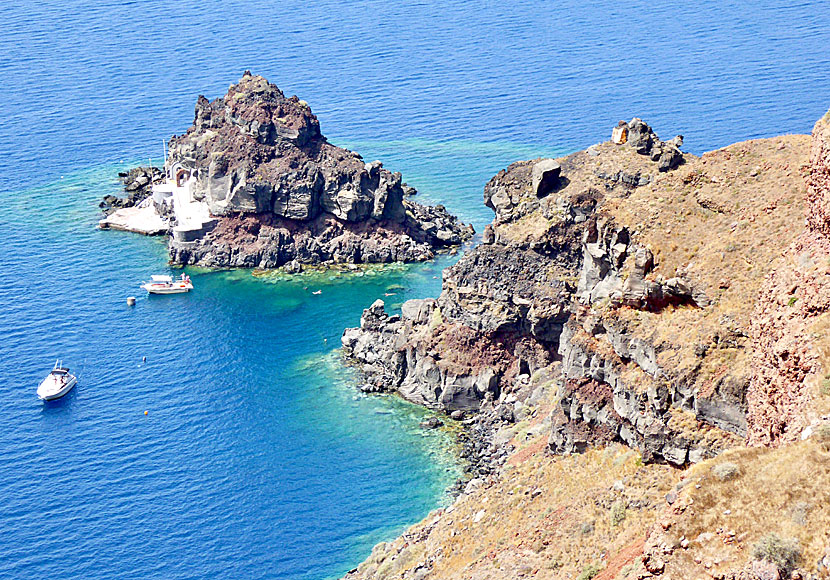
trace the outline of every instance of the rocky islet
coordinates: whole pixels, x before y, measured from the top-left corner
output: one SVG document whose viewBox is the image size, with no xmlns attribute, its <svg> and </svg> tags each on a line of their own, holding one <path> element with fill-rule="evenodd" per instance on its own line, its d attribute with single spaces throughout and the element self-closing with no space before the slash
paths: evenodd
<svg viewBox="0 0 830 580">
<path fill-rule="evenodd" d="M 169 183 L 188 187 L 188 201 L 200 205 L 211 218 L 184 236 L 171 236 L 169 247 L 172 264 L 215 267 L 277 268 L 289 264 L 289 270 L 296 271 L 304 264 L 413 262 L 431 259 L 437 252 L 460 244 L 473 235 L 472 227 L 462 224 L 442 206 L 426 206 L 407 199 L 416 191 L 403 183 L 401 174 L 388 171 L 378 160 L 367 164 L 358 154 L 330 144 L 320 131 L 319 122 L 307 103 L 294 96 L 288 97 L 266 79 L 246 71 L 240 81 L 230 87 L 226 96 L 210 101 L 201 95 L 197 101 L 193 123 L 187 132 L 168 141 L 165 171 Z M 170 217 L 169 225 L 174 233 L 182 220 L 166 204 L 154 199 L 157 213 Z M 112 207 L 133 204 L 132 195 L 124 202 L 107 198 L 104 202 Z M 144 179 L 147 172 L 138 168 L 139 178 Z M 128 191 L 137 181 L 132 179 L 127 186 Z"/>
</svg>

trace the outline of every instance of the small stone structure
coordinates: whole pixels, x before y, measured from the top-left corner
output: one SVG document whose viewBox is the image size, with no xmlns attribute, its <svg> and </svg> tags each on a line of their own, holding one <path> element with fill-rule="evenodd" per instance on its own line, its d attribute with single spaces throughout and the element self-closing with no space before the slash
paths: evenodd
<svg viewBox="0 0 830 580">
<path fill-rule="evenodd" d="M 619 145 L 626 143 L 628 138 L 628 124 L 624 121 L 619 121 L 618 126 L 612 130 L 612 143 Z"/>
</svg>

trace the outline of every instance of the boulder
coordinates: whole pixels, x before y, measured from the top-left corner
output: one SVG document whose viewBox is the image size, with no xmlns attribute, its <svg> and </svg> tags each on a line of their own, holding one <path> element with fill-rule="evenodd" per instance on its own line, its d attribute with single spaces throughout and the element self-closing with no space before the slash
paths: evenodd
<svg viewBox="0 0 830 580">
<path fill-rule="evenodd" d="M 534 164 L 532 171 L 532 190 L 536 196 L 540 198 L 546 196 L 558 187 L 561 170 L 560 164 L 556 161 L 552 159 L 546 159 Z"/>
</svg>

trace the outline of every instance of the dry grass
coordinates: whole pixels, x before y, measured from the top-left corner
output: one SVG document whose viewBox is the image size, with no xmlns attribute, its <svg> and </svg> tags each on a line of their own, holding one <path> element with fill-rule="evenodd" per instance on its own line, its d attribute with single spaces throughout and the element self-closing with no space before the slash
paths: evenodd
<svg viewBox="0 0 830 580">
<path fill-rule="evenodd" d="M 824 452 L 816 441 L 808 441 L 774 450 L 758 448 L 727 451 L 719 457 L 690 468 L 686 474 L 684 492 L 689 504 L 670 529 L 670 536 L 677 545 L 683 537 L 691 541 L 689 550 L 677 550 L 666 569 L 671 578 L 692 577 L 701 570 L 693 559 L 715 562 L 713 570 L 728 571 L 741 567 L 753 557 L 751 547 L 761 544 L 771 533 L 785 542 L 792 538 L 800 548 L 802 566 L 811 569 L 830 542 L 830 504 L 826 501 L 830 487 L 830 453 Z M 733 477 L 721 480 L 716 474 L 729 464 L 728 471 L 739 470 Z"/>
<path fill-rule="evenodd" d="M 394 578 L 428 560 L 434 561 L 430 577 L 448 580 L 456 578 L 475 579 L 530 576 L 537 578 L 572 578 L 589 573 L 592 577 L 620 552 L 629 560 L 635 556 L 625 551 L 632 545 L 642 546 L 643 531 L 653 524 L 664 503 L 663 497 L 679 477 L 679 472 L 665 466 L 655 465 L 643 466 L 638 454 L 623 446 L 617 445 L 604 449 L 594 449 L 580 456 L 552 457 L 539 453 L 504 469 L 500 480 L 462 497 L 444 513 L 411 528 L 404 537 L 378 550 L 359 570 L 358 578 Z M 424 540 L 413 543 L 412 538 L 425 536 Z"/>
</svg>

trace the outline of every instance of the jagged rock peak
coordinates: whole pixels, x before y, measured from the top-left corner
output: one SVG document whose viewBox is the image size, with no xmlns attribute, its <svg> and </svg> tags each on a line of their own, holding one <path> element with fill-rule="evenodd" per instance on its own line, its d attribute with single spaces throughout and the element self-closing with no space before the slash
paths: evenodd
<svg viewBox="0 0 830 580">
<path fill-rule="evenodd" d="M 472 229 L 458 222 L 443 206 L 426 207 L 403 198 L 416 192 L 402 181 L 402 174 L 385 169 L 379 160 L 367 164 L 359 154 L 330 144 L 320 132 L 319 123 L 307 103 L 295 96 L 286 97 L 279 87 L 246 70 L 239 82 L 230 86 L 225 96 L 209 101 L 201 95 L 197 100 L 194 123 L 185 134 L 170 139 L 165 169 L 167 176 L 183 183 L 193 203 L 205 206 L 216 226 L 196 240 L 171 240 L 171 261 L 180 264 L 197 264 L 213 267 L 246 267 L 277 268 L 295 260 L 298 264 L 421 261 L 432 258 L 435 250 L 457 245 L 472 236 Z"/>
<path fill-rule="evenodd" d="M 280 138 L 289 140 L 301 146 L 314 139 L 321 138 L 319 122 L 307 103 L 294 96 L 287 98 L 277 85 L 269 82 L 262 76 L 252 74 L 246 70 L 239 82 L 230 86 L 226 95 L 211 102 L 201 94 L 198 98 L 195 111 L 194 131 L 215 128 L 227 122 L 234 124 L 242 131 L 256 138 L 259 142 L 272 144 Z"/>
<path fill-rule="evenodd" d="M 279 88 L 262 77 L 246 73 L 239 82 L 230 86 L 226 96 L 209 101 L 201 95 L 197 101 L 194 122 L 185 135 L 172 138 L 169 145 L 167 168 L 180 167 L 196 178 L 195 195 L 207 202 L 212 215 L 219 216 L 243 213 L 272 213 L 292 220 L 309 221 L 322 214 L 329 214 L 344 221 L 359 222 L 372 218 L 400 222 L 404 220 L 406 211 L 403 205 L 404 189 L 400 174 L 383 169 L 381 162 L 365 163 L 359 154 L 329 144 L 320 132 L 319 123 L 307 103 L 294 96 L 287 98 Z"/>
</svg>

